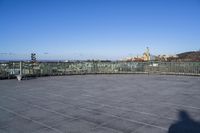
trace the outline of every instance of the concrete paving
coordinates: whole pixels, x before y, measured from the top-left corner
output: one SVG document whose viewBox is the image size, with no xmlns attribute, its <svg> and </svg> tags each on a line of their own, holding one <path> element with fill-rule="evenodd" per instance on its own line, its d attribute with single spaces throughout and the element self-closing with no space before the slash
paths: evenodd
<svg viewBox="0 0 200 133">
<path fill-rule="evenodd" d="M 0 80 L 0 133 L 169 133 L 176 133 L 174 132 L 168 132 L 169 128 L 175 126 L 181 122 L 180 114 L 187 114 L 187 122 L 190 121 L 198 125 L 200 120 L 200 77 L 163 75 L 145 75 L 134 74 L 130 75 L 86 75 L 66 76 L 44 77 L 34 79 L 18 81 L 16 80 Z"/>
</svg>

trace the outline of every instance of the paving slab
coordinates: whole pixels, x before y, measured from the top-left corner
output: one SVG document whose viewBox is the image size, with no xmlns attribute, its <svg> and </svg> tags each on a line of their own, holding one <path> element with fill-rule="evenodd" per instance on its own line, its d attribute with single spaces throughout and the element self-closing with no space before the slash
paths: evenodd
<svg viewBox="0 0 200 133">
<path fill-rule="evenodd" d="M 174 125 L 178 125 L 181 123 L 187 123 L 196 125 L 200 125 L 200 77 L 185 76 L 167 75 L 119 74 L 114 75 L 83 75 L 65 76 L 43 77 L 27 80 L 23 80 L 19 83 L 16 79 L 8 80 L 0 80 L 0 133 L 26 133 L 28 132 L 33 133 L 102 133 L 167 133 L 169 129 Z M 182 119 L 183 115 L 188 117 L 186 119 Z M 191 128 L 192 126 L 185 128 Z"/>
</svg>

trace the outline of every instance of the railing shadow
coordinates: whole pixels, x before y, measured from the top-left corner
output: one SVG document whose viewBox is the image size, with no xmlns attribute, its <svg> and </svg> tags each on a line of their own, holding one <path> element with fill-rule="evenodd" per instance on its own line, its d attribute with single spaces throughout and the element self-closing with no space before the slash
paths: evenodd
<svg viewBox="0 0 200 133">
<path fill-rule="evenodd" d="M 200 133 L 200 122 L 198 122 L 192 119 L 189 114 L 185 111 L 184 112 L 183 110 L 179 112 L 179 119 L 176 123 L 172 124 L 169 128 L 168 133 Z"/>
<path fill-rule="evenodd" d="M 23 76 L 22 80 L 32 80 L 38 78 L 35 76 Z"/>
</svg>

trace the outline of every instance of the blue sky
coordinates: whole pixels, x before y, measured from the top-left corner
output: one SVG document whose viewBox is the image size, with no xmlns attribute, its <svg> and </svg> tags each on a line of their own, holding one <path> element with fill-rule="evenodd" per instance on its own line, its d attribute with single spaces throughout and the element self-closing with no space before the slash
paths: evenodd
<svg viewBox="0 0 200 133">
<path fill-rule="evenodd" d="M 31 51 L 37 53 L 39 59 L 120 59 L 127 56 L 136 55 L 141 55 L 147 46 L 149 47 L 152 54 L 174 54 L 186 51 L 196 50 L 200 49 L 200 0 L 0 0 L 0 59 L 29 59 Z"/>
</svg>

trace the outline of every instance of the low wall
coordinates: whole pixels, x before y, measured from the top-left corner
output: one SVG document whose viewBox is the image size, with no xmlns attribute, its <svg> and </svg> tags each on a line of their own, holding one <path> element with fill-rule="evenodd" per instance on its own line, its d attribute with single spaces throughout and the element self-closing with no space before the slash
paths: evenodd
<svg viewBox="0 0 200 133">
<path fill-rule="evenodd" d="M 200 62 L 125 62 L 121 61 L 109 62 L 105 62 L 95 61 L 93 62 L 39 62 L 35 63 L 27 62 L 22 62 L 22 73 L 24 77 L 33 76 L 43 76 L 64 75 L 86 74 L 122 74 L 120 73 L 127 74 L 140 73 L 153 74 L 151 73 L 160 74 L 166 74 L 191 75 L 195 75 L 200 76 Z M 12 78 L 17 77 L 15 76 L 19 74 L 20 69 L 19 62 L 4 62 L 0 63 L 0 79 L 5 79 Z"/>
</svg>

